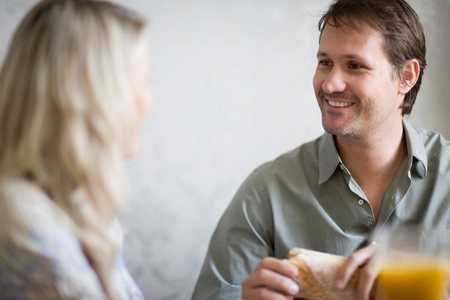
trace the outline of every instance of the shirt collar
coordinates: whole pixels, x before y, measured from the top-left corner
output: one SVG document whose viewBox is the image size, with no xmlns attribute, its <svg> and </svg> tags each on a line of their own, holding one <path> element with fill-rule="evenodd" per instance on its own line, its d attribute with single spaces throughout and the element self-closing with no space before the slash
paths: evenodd
<svg viewBox="0 0 450 300">
<path fill-rule="evenodd" d="M 337 151 L 334 140 L 334 136 L 326 132 L 319 140 L 319 151 L 318 155 L 319 161 L 319 184 L 321 184 L 328 180 L 333 173 L 340 164 L 341 160 Z"/>
<path fill-rule="evenodd" d="M 408 156 L 411 161 L 411 171 L 414 170 L 420 177 L 424 178 L 427 173 L 428 164 L 427 153 L 423 141 L 418 132 L 414 127 L 404 120 L 403 121 L 403 125 L 404 127 L 407 146 Z"/>
<path fill-rule="evenodd" d="M 334 136 L 326 132 L 319 140 L 319 151 L 318 155 L 319 159 L 319 184 L 322 184 L 329 179 L 336 169 L 341 164 L 341 160 L 335 145 Z M 407 151 L 409 160 L 412 161 L 411 165 L 411 170 L 415 170 L 420 177 L 425 177 L 427 172 L 427 154 L 423 143 L 416 129 L 404 120 L 403 125 L 405 130 L 405 134 L 407 146 Z"/>
</svg>

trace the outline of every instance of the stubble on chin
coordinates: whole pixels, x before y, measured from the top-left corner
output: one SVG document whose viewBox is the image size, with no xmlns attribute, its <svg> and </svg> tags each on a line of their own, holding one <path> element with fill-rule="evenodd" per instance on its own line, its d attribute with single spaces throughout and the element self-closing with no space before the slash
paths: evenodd
<svg viewBox="0 0 450 300">
<path fill-rule="evenodd" d="M 344 137 L 353 136 L 355 133 L 351 125 L 349 124 L 342 124 L 344 125 L 334 124 L 332 120 L 328 120 L 322 115 L 322 126 L 325 131 L 326 132 L 332 135 Z"/>
<path fill-rule="evenodd" d="M 323 120 L 322 123 L 323 128 L 325 131 L 326 132 L 332 135 L 340 136 L 344 136 L 346 135 L 344 131 L 340 130 L 339 130 L 333 126 L 331 126 L 325 122 Z"/>
</svg>

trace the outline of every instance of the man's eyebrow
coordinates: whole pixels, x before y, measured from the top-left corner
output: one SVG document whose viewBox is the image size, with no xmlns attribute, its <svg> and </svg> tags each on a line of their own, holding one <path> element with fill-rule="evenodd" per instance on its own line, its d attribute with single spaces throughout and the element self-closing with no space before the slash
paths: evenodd
<svg viewBox="0 0 450 300">
<path fill-rule="evenodd" d="M 359 60 L 363 61 L 365 60 L 362 56 L 355 54 L 348 54 L 340 57 L 338 58 L 353 60 Z M 329 57 L 329 56 L 326 52 L 322 51 L 320 51 L 317 53 L 317 57 Z"/>
</svg>

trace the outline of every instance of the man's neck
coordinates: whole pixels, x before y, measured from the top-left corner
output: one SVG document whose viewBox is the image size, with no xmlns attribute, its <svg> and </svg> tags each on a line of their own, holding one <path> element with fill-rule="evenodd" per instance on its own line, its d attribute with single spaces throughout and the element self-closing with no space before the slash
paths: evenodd
<svg viewBox="0 0 450 300">
<path fill-rule="evenodd" d="M 383 135 L 377 136 L 373 135 L 358 139 L 340 136 L 336 136 L 336 145 L 340 156 L 344 164 L 354 176 L 361 174 L 366 177 L 381 173 L 385 173 L 393 168 L 397 169 L 405 157 L 407 152 L 404 137 L 403 123 L 391 129 Z"/>
<path fill-rule="evenodd" d="M 375 220 L 377 220 L 385 193 L 388 188 L 401 164 L 407 155 L 407 151 L 403 127 L 403 123 L 395 128 L 392 128 L 383 136 L 367 138 L 361 140 L 348 138 L 340 136 L 336 137 L 336 145 L 341 158 L 344 164 L 360 187 L 363 191 L 372 207 Z"/>
</svg>

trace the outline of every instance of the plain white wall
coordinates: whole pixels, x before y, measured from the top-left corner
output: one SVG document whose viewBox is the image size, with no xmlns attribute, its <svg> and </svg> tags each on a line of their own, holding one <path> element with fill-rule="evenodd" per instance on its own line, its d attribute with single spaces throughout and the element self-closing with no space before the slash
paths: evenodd
<svg viewBox="0 0 450 300">
<path fill-rule="evenodd" d="M 299 0 L 121 0 L 118 2 L 139 10 L 151 20 L 151 52 L 154 68 L 152 83 L 155 99 L 154 111 L 142 131 L 140 156 L 127 163 L 132 193 L 130 205 L 123 218 L 126 230 L 125 256 L 130 270 L 148 299 L 180 300 L 189 298 L 202 263 L 209 238 L 221 214 L 244 178 L 258 165 L 323 133 L 311 82 L 316 63 L 315 55 L 318 43 L 317 24 L 320 12 L 331 2 L 327 0 L 306 1 Z M 449 29 L 450 1 L 439 0 L 425 1 L 415 0 L 411 2 L 421 16 L 427 35 L 429 65 L 424 77 L 424 82 L 410 121 L 416 125 L 441 131 L 448 139 L 450 132 L 447 116 L 450 106 L 448 98 L 450 73 Z M 0 0 L 0 60 L 2 60 L 14 28 L 24 14 L 37 1 L 33 0 Z"/>
</svg>

